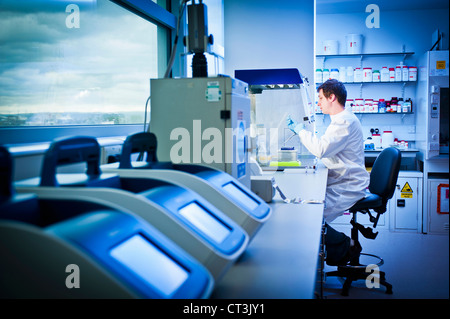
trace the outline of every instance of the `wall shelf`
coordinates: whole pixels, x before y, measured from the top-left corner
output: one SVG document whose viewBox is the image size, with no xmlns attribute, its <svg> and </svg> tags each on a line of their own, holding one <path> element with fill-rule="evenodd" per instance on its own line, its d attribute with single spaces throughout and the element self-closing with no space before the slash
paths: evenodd
<svg viewBox="0 0 450 319">
<path fill-rule="evenodd" d="M 370 56 L 383 56 L 402 55 L 411 55 L 416 54 L 413 52 L 382 52 L 378 53 L 371 53 L 351 54 L 346 54 L 326 55 L 316 55 L 316 57 L 351 57 Z"/>
<path fill-rule="evenodd" d="M 363 57 L 378 57 L 399 56 L 403 56 L 403 60 L 404 59 L 408 56 L 416 54 L 413 52 L 392 52 L 390 53 L 375 53 L 355 54 L 346 54 L 326 55 L 316 55 L 316 58 L 323 58 L 325 62 L 326 57 L 327 58 L 358 58 L 362 61 Z"/>
<path fill-rule="evenodd" d="M 378 113 L 370 112 L 353 112 L 353 114 L 358 115 L 403 115 L 414 114 L 414 112 L 387 112 L 383 113 L 377 112 Z M 317 115 L 324 115 L 324 113 L 318 112 L 314 113 Z"/>
<path fill-rule="evenodd" d="M 322 59 L 322 68 L 325 68 L 325 60 L 328 58 L 359 58 L 359 67 L 362 68 L 362 62 L 365 57 L 387 57 L 400 56 L 404 59 L 401 61 L 404 61 L 407 57 L 416 54 L 413 52 L 393 52 L 389 53 L 385 52 L 386 53 L 383 52 L 379 53 L 375 53 L 353 54 L 345 54 L 325 55 L 323 54 L 314 56 L 317 58 Z M 385 83 L 389 83 L 391 82 L 387 82 Z"/>
<path fill-rule="evenodd" d="M 408 115 L 412 115 L 415 113 L 413 112 L 400 112 L 402 113 L 396 112 L 375 113 L 371 112 L 356 112 L 352 113 L 355 114 L 362 123 L 362 118 L 366 116 L 371 116 L 382 115 L 383 117 L 387 115 L 390 116 L 398 115 L 401 116 L 401 122 L 403 123 L 406 116 Z M 322 122 L 326 121 L 325 120 L 325 114 L 320 112 L 316 112 L 315 114 L 316 116 L 318 115 L 323 116 L 322 118 Z"/>
<path fill-rule="evenodd" d="M 368 85 L 375 85 L 382 84 L 380 85 L 392 84 L 390 85 L 400 84 L 402 85 L 401 89 L 401 93 L 400 96 L 404 98 L 404 94 L 405 86 L 409 84 L 413 85 L 417 83 L 417 81 L 382 81 L 378 82 L 342 82 L 343 84 L 348 85 L 359 85 L 360 87 L 359 97 L 362 97 L 362 90 L 363 86 Z M 323 83 L 315 83 L 316 87 L 318 87 Z"/>
</svg>

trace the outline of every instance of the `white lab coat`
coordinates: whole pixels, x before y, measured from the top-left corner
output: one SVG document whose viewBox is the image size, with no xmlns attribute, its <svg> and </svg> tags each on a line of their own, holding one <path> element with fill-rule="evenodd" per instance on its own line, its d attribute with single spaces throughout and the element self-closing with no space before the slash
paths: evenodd
<svg viewBox="0 0 450 319">
<path fill-rule="evenodd" d="M 321 159 L 323 164 L 328 168 L 328 176 L 325 203 L 324 215 L 325 221 L 329 223 L 345 212 L 359 200 L 365 196 L 366 190 L 369 184 L 369 175 L 365 168 L 364 159 L 364 141 L 360 122 L 354 114 L 347 109 L 335 115 L 330 115 L 331 121 L 323 136 L 319 137 L 306 130 L 300 130 L 299 135 L 300 139 L 304 146 L 314 155 Z"/>
</svg>

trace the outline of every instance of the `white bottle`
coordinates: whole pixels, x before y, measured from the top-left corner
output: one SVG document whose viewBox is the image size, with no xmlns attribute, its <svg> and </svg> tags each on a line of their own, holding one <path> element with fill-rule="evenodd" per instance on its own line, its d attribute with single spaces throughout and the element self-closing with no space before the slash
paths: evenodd
<svg viewBox="0 0 450 319">
<path fill-rule="evenodd" d="M 381 75 L 381 82 L 389 82 L 389 71 L 387 67 L 385 65 L 383 68 L 382 66 Z"/>
<path fill-rule="evenodd" d="M 322 73 L 322 69 L 316 69 L 315 74 L 315 83 L 322 83 L 323 81 Z"/>
<path fill-rule="evenodd" d="M 355 105 L 354 112 L 357 113 L 362 112 L 364 105 L 364 99 L 360 98 L 356 98 L 358 99 L 355 99 Z"/>
<path fill-rule="evenodd" d="M 397 65 L 395 69 L 395 81 L 399 81 L 398 82 L 402 81 L 402 65 Z"/>
<path fill-rule="evenodd" d="M 409 81 L 417 81 L 417 67 L 409 67 Z"/>
<path fill-rule="evenodd" d="M 380 74 L 379 70 L 374 70 L 372 73 L 372 81 L 375 82 L 380 82 L 381 80 Z"/>
<path fill-rule="evenodd" d="M 378 113 L 378 100 L 374 100 L 373 103 L 373 113 Z"/>
<path fill-rule="evenodd" d="M 346 68 L 341 66 L 339 69 L 339 81 L 344 83 L 347 82 L 346 79 Z"/>
<path fill-rule="evenodd" d="M 322 71 L 323 77 L 323 82 L 325 82 L 330 79 L 330 74 L 329 69 L 323 69 L 323 73 Z"/>
<path fill-rule="evenodd" d="M 362 80 L 362 70 L 359 68 L 355 68 L 354 73 L 354 82 L 359 83 L 357 82 L 362 82 L 363 78 Z"/>
<path fill-rule="evenodd" d="M 350 66 L 348 66 L 346 70 L 347 70 L 346 73 L 346 82 L 350 83 L 354 82 L 354 72 L 352 67 Z"/>
<path fill-rule="evenodd" d="M 389 80 L 390 82 L 394 82 L 395 80 L 395 68 L 389 68 Z"/>
<path fill-rule="evenodd" d="M 409 75 L 408 66 L 405 66 L 405 64 L 402 68 L 402 81 L 409 81 Z"/>
<path fill-rule="evenodd" d="M 372 82 L 373 78 L 372 80 L 372 68 L 368 67 L 367 68 L 363 68 L 363 82 Z"/>
<path fill-rule="evenodd" d="M 389 147 L 394 144 L 394 139 L 392 131 L 383 131 L 382 138 L 382 148 L 384 149 Z"/>
<path fill-rule="evenodd" d="M 333 68 L 332 70 L 331 68 L 330 74 L 330 78 L 333 79 L 339 80 L 339 70 L 337 68 Z"/>
</svg>

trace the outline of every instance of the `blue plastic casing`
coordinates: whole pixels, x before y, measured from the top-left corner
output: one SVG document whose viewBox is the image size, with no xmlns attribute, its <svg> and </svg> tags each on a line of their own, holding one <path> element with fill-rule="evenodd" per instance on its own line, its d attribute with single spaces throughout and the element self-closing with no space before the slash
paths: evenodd
<svg viewBox="0 0 450 319">
<path fill-rule="evenodd" d="M 197 176 L 206 180 L 219 189 L 230 199 L 247 211 L 252 217 L 259 219 L 265 219 L 270 212 L 270 206 L 266 204 L 263 200 L 249 192 L 247 192 L 243 186 L 231 176 L 225 173 L 218 171 L 209 170 L 196 173 Z"/>
<path fill-rule="evenodd" d="M 176 299 L 187 298 L 207 298 L 213 286 L 213 279 L 206 268 L 182 250 L 152 226 L 131 215 L 117 212 L 104 211 L 86 214 L 46 227 L 45 232 L 61 238 L 79 248 L 89 255 L 121 282 L 143 298 L 172 298 Z"/>
<path fill-rule="evenodd" d="M 246 238 L 246 234 L 240 226 L 198 194 L 187 189 L 173 185 L 168 186 L 161 186 L 138 193 L 164 208 L 168 211 L 177 219 L 186 224 L 195 231 L 197 235 L 207 242 L 218 251 L 226 255 L 231 255 L 240 249 L 244 243 Z"/>
<path fill-rule="evenodd" d="M 262 200 L 245 189 L 247 188 L 230 175 L 224 172 L 201 165 L 189 164 L 174 164 L 170 162 L 159 162 L 156 155 L 157 145 L 157 139 L 154 133 L 146 132 L 141 132 L 128 136 L 124 143 L 121 155 L 121 160 L 118 168 L 131 169 L 171 169 L 193 174 L 209 182 L 227 196 L 230 200 L 238 203 L 248 214 L 257 219 L 264 219 L 270 212 L 270 207 Z M 298 70 L 290 69 L 280 73 L 279 70 L 260 70 L 261 72 L 253 70 L 251 74 L 255 71 L 258 76 L 263 76 L 263 80 L 267 75 L 270 79 L 275 74 L 283 76 L 274 78 L 278 79 L 283 78 L 286 83 L 292 83 L 287 81 L 293 81 L 293 83 L 302 83 Z M 147 153 L 147 157 L 146 161 L 136 162 L 131 161 L 131 154 L 138 153 Z"/>
</svg>

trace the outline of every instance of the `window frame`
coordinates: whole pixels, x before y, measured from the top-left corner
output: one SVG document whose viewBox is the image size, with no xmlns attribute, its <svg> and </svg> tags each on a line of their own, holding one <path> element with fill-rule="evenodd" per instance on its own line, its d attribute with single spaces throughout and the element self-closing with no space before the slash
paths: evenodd
<svg viewBox="0 0 450 319">
<path fill-rule="evenodd" d="M 78 125 L 56 126 L 30 126 L 0 127 L 0 144 L 9 145 L 38 143 L 49 142 L 59 137 L 75 135 L 85 135 L 97 137 L 127 136 L 140 131 L 144 131 L 144 123 L 140 124 L 125 124 L 103 125 Z M 169 11 L 177 11 L 179 8 L 174 8 L 173 1 L 169 0 L 157 0 L 157 2 L 165 4 L 166 10 L 158 4 L 148 0 L 108 0 L 139 16 L 166 29 L 167 36 L 162 39 L 158 39 L 158 50 L 159 54 L 165 54 L 164 61 L 168 60 L 168 55 L 171 50 L 173 32 L 176 27 L 176 16 Z M 163 74 L 166 66 L 158 62 L 158 74 Z M 166 42 L 162 49 L 159 47 Z M 142 110 L 144 113 L 144 101 Z M 159 31 L 158 35 L 163 34 Z"/>
</svg>

